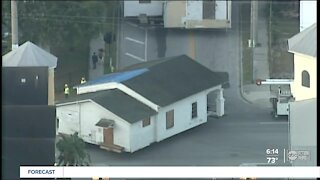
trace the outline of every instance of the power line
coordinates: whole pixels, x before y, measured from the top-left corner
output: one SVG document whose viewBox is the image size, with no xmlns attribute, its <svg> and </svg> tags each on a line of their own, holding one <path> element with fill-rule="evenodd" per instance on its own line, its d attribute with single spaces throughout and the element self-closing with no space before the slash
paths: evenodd
<svg viewBox="0 0 320 180">
<path fill-rule="evenodd" d="M 82 23 L 86 23 L 93 24 L 91 23 L 98 24 L 113 24 L 109 22 L 105 22 L 89 21 L 78 20 L 66 19 L 60 19 L 41 16 L 35 17 L 37 16 L 19 16 L 19 19 L 31 19 L 35 20 L 50 21 L 68 22 L 75 22 Z M 7 16 L 3 17 L 5 19 L 10 19 L 10 17 L 5 17 Z"/>
<path fill-rule="evenodd" d="M 19 16 L 19 19 L 30 19 L 42 21 L 50 21 L 67 22 L 81 23 L 90 24 L 111 24 L 109 25 L 118 24 L 115 22 L 106 22 L 90 21 L 82 20 L 66 19 L 56 19 L 48 17 L 42 16 L 37 16 L 39 17 L 33 16 Z M 120 18 L 120 20 L 130 20 L 125 18 L 124 18 Z M 2 18 L 9 19 L 10 19 L 10 17 L 6 17 L 6 16 Z M 153 26 L 158 26 L 158 24 L 153 24 Z M 159 24 L 159 26 L 163 26 L 161 25 Z"/>
<path fill-rule="evenodd" d="M 43 17 L 19 17 L 19 19 L 30 19 L 42 21 L 50 21 L 65 22 L 81 23 L 88 24 L 111 24 L 113 23 L 107 22 L 103 22 L 87 21 L 72 20 L 64 19 L 55 19 Z"/>
<path fill-rule="evenodd" d="M 120 18 L 121 19 L 125 19 L 129 20 L 131 19 L 133 20 L 138 18 L 136 17 L 121 17 L 113 16 L 115 17 L 101 16 L 78 16 L 66 15 L 62 15 L 44 14 L 33 14 L 21 13 L 21 12 L 17 15 L 22 16 L 29 16 L 46 17 L 50 17 L 57 18 L 55 17 L 68 18 L 77 18 L 94 19 L 103 19 L 103 20 L 107 19 L 111 20 Z M 149 15 L 148 19 L 153 20 L 163 20 L 163 17 L 159 16 L 150 17 Z M 4 16 L 9 16 L 8 14 L 4 14 Z"/>
</svg>

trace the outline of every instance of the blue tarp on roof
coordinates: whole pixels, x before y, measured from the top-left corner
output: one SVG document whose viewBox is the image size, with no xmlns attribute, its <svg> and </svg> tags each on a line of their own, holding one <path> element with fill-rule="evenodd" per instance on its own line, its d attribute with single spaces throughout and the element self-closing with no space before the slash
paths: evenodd
<svg viewBox="0 0 320 180">
<path fill-rule="evenodd" d="M 82 87 L 94 85 L 107 83 L 112 82 L 118 82 L 118 83 L 135 77 L 149 70 L 146 68 L 142 68 L 144 69 L 130 70 L 132 71 L 121 72 L 104 75 L 96 79 L 89 81 L 86 82 L 86 83 L 76 86 L 75 87 L 75 88 L 80 87 Z"/>
</svg>

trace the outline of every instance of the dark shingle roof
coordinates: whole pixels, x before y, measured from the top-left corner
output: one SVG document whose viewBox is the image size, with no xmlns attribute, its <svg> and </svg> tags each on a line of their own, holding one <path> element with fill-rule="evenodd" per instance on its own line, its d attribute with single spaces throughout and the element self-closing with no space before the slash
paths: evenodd
<svg viewBox="0 0 320 180">
<path fill-rule="evenodd" d="M 131 66 L 111 75 L 105 76 L 110 83 L 116 80 L 120 82 L 144 97 L 158 105 L 163 107 L 210 88 L 219 85 L 228 85 L 228 74 L 224 72 L 213 72 L 199 63 L 184 55 L 171 57 L 138 64 Z M 155 114 L 156 112 L 147 106 L 119 90 L 117 88 L 113 90 L 107 90 L 89 93 L 80 94 L 73 98 L 68 99 L 68 102 L 90 99 L 94 101 L 122 118 L 130 123 L 133 123 Z M 106 83 L 105 79 L 100 79 L 99 83 Z M 62 101 L 57 104 L 63 103 Z"/>
<path fill-rule="evenodd" d="M 314 57 L 317 57 L 317 26 L 318 25 L 314 24 L 313 25 L 309 27 L 301 32 L 292 37 L 288 40 L 289 50 L 290 51 L 299 53 L 307 55 Z"/>
<path fill-rule="evenodd" d="M 123 81 L 122 83 L 153 102 L 163 107 L 164 106 L 168 105 L 192 95 L 220 84 L 228 84 L 228 77 L 227 73 L 213 72 L 199 63 L 185 55 L 161 59 L 145 63 L 142 63 L 123 69 L 128 70 L 147 68 L 150 70 L 133 78 Z"/>
<path fill-rule="evenodd" d="M 114 90 L 107 90 L 90 93 L 81 94 L 62 102 L 59 102 L 58 105 L 64 103 L 90 99 L 117 115 L 125 120 L 130 123 L 134 123 L 143 119 L 147 117 L 149 117 L 156 114 L 157 112 L 137 100 L 117 89 L 112 89 Z"/>
</svg>

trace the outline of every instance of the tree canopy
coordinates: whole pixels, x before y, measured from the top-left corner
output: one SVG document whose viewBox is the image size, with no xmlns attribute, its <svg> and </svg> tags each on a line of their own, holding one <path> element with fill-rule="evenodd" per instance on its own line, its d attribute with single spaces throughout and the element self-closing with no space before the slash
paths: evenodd
<svg viewBox="0 0 320 180">
<path fill-rule="evenodd" d="M 42 1 L 26 0 L 24 1 L 18 1 L 18 15 L 19 37 L 19 43 L 28 40 L 37 43 L 46 44 L 50 46 L 58 46 L 68 44 L 72 44 L 74 45 L 86 43 L 99 32 L 103 32 L 112 29 L 112 19 L 114 18 L 113 11 L 117 5 L 118 1 Z M 11 27 L 10 1 L 2 1 L 3 8 L 2 17 L 3 23 L 1 24 Z"/>
<path fill-rule="evenodd" d="M 29 41 L 34 43 L 58 57 L 58 64 L 55 75 L 55 81 L 56 94 L 61 91 L 63 84 L 67 83 L 71 85 L 79 84 L 79 78 L 87 76 L 89 51 L 90 40 L 101 33 L 104 34 L 107 32 L 115 32 L 119 9 L 120 1 L 111 0 L 103 1 L 61 1 L 17 0 L 18 20 L 19 44 Z M 3 32 L 11 33 L 11 1 L 2 1 L 2 26 Z M 2 39 L 2 56 L 11 50 L 11 34 Z"/>
<path fill-rule="evenodd" d="M 58 149 L 60 153 L 58 159 L 58 165 L 69 166 L 76 166 L 89 165 L 90 161 L 90 157 L 88 153 L 86 152 L 85 147 L 85 143 L 82 139 L 78 137 L 78 133 L 74 133 L 73 135 L 68 136 L 66 135 L 61 137 L 63 138 L 59 140 L 57 144 L 57 149 Z"/>
</svg>

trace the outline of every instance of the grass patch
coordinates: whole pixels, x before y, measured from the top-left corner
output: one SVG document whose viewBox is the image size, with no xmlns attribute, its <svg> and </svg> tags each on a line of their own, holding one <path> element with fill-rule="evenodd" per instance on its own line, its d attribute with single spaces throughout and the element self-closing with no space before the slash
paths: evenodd
<svg viewBox="0 0 320 180">
<path fill-rule="evenodd" d="M 271 36 L 270 41 L 271 41 L 269 45 L 270 53 L 269 63 L 270 67 L 270 74 L 271 78 L 293 78 L 293 54 L 289 53 L 288 52 L 287 40 L 299 32 L 299 25 L 300 21 L 298 16 L 295 14 L 299 14 L 299 6 L 293 3 L 299 3 L 299 1 L 294 1 L 286 2 L 286 4 L 276 1 L 272 1 L 271 6 L 271 14 L 270 35 Z M 288 14 L 294 15 L 289 17 Z"/>
<path fill-rule="evenodd" d="M 241 23 L 242 44 L 242 74 L 243 84 L 250 84 L 254 81 L 252 80 L 253 74 L 253 55 L 252 48 L 249 48 L 248 45 L 248 39 L 250 39 L 250 12 L 251 4 L 249 3 L 242 3 L 241 6 L 241 16 L 240 14 L 241 20 L 239 21 L 243 23 Z"/>
<path fill-rule="evenodd" d="M 64 95 L 63 94 L 64 84 L 68 84 L 70 89 L 70 95 L 74 95 L 76 91 L 72 89 L 72 87 L 79 84 L 80 82 L 81 77 L 85 77 L 88 78 L 88 68 L 89 66 L 88 61 L 89 47 L 87 46 L 78 46 L 76 50 L 74 47 L 56 47 L 52 48 L 52 53 L 56 56 L 58 57 L 58 63 L 57 67 L 55 71 L 55 85 L 56 99 L 60 99 L 58 98 Z"/>
<path fill-rule="evenodd" d="M 242 62 L 243 70 L 242 74 L 243 78 L 243 84 L 252 84 L 253 80 L 252 78 L 253 76 L 253 63 L 252 58 L 253 54 L 252 53 L 252 49 L 250 48 L 245 48 L 247 49 L 243 49 Z"/>
</svg>

